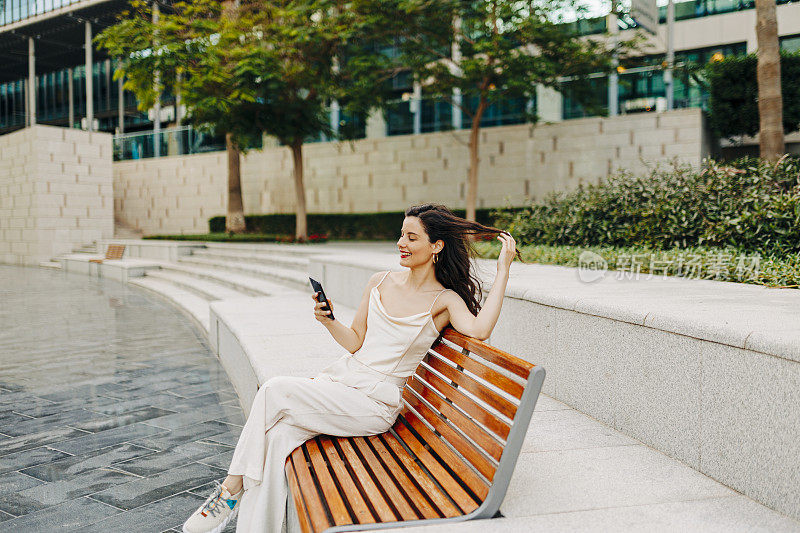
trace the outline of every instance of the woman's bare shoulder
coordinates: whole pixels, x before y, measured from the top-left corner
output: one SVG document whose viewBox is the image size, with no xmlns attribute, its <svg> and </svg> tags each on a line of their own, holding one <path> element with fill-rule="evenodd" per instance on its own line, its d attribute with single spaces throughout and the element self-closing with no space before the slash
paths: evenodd
<svg viewBox="0 0 800 533">
<path fill-rule="evenodd" d="M 453 290 L 445 287 L 444 293 L 443 291 L 440 299 L 444 301 L 449 304 L 452 303 L 464 302 L 463 298 L 459 294 Z"/>
<path fill-rule="evenodd" d="M 385 275 L 390 271 L 378 271 L 371 275 L 367 285 L 370 288 L 378 285 L 383 277 Z M 391 277 L 390 275 L 386 277 Z"/>
</svg>

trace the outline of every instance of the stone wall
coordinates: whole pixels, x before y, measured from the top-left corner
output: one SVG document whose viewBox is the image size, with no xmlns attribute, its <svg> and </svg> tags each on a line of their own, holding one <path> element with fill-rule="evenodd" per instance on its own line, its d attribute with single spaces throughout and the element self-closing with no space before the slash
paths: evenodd
<svg viewBox="0 0 800 533">
<path fill-rule="evenodd" d="M 611 118 L 587 118 L 550 124 L 501 126 L 481 130 L 478 207 L 520 206 L 551 191 L 572 189 L 581 183 L 594 182 L 621 167 L 643 173 L 649 165 L 675 158 L 698 167 L 710 151 L 701 110 L 685 109 L 662 113 L 633 114 Z M 306 205 L 308 213 L 343 213 L 400 210 L 417 203 L 440 202 L 452 208 L 465 208 L 469 131 L 455 131 L 359 140 L 352 143 L 312 143 L 304 147 Z M 116 216 L 147 234 L 166 233 L 207 233 L 209 218 L 227 212 L 227 172 L 225 152 L 114 162 L 114 195 Z M 242 161 L 242 189 L 245 214 L 294 213 L 295 196 L 290 149 L 283 146 L 250 152 Z"/>
<path fill-rule="evenodd" d="M 79 246 L 96 240 L 113 237 L 112 135 L 43 125 L 35 125 L 0 137 L 0 263 L 34 265 Z"/>
</svg>

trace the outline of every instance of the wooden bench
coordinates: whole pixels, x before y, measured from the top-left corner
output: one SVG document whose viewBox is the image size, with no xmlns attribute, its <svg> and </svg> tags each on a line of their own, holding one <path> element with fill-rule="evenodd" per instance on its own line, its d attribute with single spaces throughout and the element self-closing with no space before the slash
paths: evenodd
<svg viewBox="0 0 800 533">
<path fill-rule="evenodd" d="M 503 500 L 545 376 L 544 369 L 492 347 L 477 339 L 465 336 L 448 326 L 432 346 L 413 376 L 408 379 L 403 392 L 404 406 L 393 427 L 385 434 L 363 437 L 340 437 L 320 435 L 307 441 L 291 453 L 285 464 L 290 496 L 288 505 L 294 505 L 300 527 L 306 533 L 366 530 L 495 517 Z"/>
<path fill-rule="evenodd" d="M 89 259 L 89 262 L 94 263 L 101 263 L 106 260 L 116 260 L 121 259 L 124 253 L 125 249 L 125 245 L 120 245 L 110 244 L 107 249 L 105 259 Z"/>
</svg>

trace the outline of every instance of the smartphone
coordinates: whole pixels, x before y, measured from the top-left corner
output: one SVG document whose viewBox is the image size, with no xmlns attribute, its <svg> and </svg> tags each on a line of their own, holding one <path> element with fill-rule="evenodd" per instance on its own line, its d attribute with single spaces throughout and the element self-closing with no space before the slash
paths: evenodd
<svg viewBox="0 0 800 533">
<path fill-rule="evenodd" d="M 327 298 L 322 287 L 321 283 L 314 279 L 309 277 L 310 282 L 314 291 L 319 293 L 316 298 L 318 302 L 325 302 L 325 305 L 321 309 L 326 311 L 331 310 L 331 313 L 326 316 L 333 320 L 334 318 L 332 311 L 329 306 Z"/>
</svg>

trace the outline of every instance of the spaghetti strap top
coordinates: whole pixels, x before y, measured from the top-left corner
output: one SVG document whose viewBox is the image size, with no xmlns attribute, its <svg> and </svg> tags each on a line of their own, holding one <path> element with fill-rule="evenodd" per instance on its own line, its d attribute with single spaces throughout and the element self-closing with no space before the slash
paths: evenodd
<svg viewBox="0 0 800 533">
<path fill-rule="evenodd" d="M 436 327 L 431 314 L 434 305 L 439 296 L 448 289 L 439 292 L 427 312 L 401 317 L 395 317 L 387 313 L 381 302 L 378 288 L 390 271 L 387 271 L 376 286 L 370 292 L 367 322 L 367 329 L 364 341 L 360 349 L 352 356 L 361 363 L 380 373 L 397 378 L 405 378 L 412 375 L 430 347 L 440 334 Z"/>
</svg>

